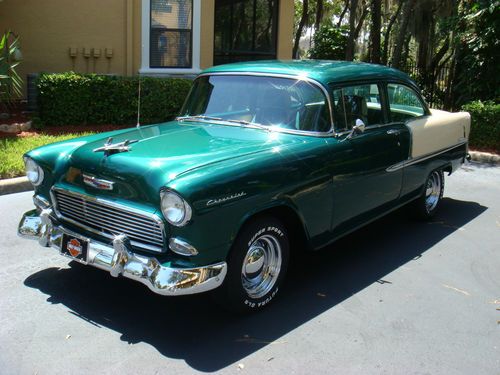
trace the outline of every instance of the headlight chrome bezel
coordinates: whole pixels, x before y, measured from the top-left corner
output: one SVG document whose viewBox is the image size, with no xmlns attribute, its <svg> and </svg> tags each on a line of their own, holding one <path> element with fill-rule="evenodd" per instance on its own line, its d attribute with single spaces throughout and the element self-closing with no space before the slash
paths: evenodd
<svg viewBox="0 0 500 375">
<path fill-rule="evenodd" d="M 28 157 L 24 157 L 25 170 L 27 178 L 32 184 L 32 185 L 36 187 L 41 185 L 44 179 L 44 173 L 43 168 L 40 167 L 32 158 Z M 37 176 L 34 179 L 33 176 Z"/>
<path fill-rule="evenodd" d="M 182 227 L 188 224 L 192 217 L 192 211 L 191 207 L 185 199 L 180 195 L 174 191 L 169 189 L 165 189 L 160 192 L 160 208 L 164 218 L 166 219 L 168 223 L 177 227 Z M 174 220 L 168 215 L 167 209 L 173 207 L 164 207 L 164 203 L 169 197 L 175 200 L 179 203 L 181 207 L 176 207 L 176 209 L 182 209 L 183 211 L 182 217 L 178 220 Z"/>
</svg>

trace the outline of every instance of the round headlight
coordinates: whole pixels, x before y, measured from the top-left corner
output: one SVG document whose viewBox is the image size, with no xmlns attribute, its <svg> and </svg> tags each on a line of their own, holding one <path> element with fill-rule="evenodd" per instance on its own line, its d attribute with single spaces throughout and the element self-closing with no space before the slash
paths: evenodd
<svg viewBox="0 0 500 375">
<path fill-rule="evenodd" d="M 187 202 L 181 197 L 177 194 L 173 192 L 169 191 L 165 191 L 161 193 L 161 209 L 164 216 L 167 221 L 171 224 L 177 226 L 182 226 L 186 224 L 191 218 L 191 208 Z"/>
<path fill-rule="evenodd" d="M 39 186 L 43 181 L 44 177 L 44 173 L 42 168 L 34 161 L 30 158 L 26 158 L 24 159 L 25 163 L 26 174 L 29 181 L 35 186 Z"/>
</svg>

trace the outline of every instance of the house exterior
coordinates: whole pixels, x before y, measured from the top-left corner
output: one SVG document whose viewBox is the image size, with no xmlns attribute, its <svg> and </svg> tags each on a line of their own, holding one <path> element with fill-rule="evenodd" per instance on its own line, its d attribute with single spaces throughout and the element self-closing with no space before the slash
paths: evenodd
<svg viewBox="0 0 500 375">
<path fill-rule="evenodd" d="M 230 62 L 263 59 L 288 59 L 292 57 L 292 43 L 294 8 L 291 0 L 84 0 L 0 0 L 0 24 L 2 30 L 10 30 L 19 36 L 23 59 L 18 69 L 23 78 L 29 73 L 73 71 L 84 73 L 131 75 L 158 75 L 191 76 L 210 66 Z"/>
</svg>

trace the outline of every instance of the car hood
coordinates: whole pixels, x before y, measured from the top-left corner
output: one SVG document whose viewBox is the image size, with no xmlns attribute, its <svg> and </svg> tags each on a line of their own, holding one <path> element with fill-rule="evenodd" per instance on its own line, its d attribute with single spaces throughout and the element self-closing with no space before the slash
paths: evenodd
<svg viewBox="0 0 500 375">
<path fill-rule="evenodd" d="M 183 174 L 192 170 L 229 159 L 244 157 L 248 155 L 267 151 L 278 146 L 282 147 L 294 143 L 303 143 L 308 137 L 301 137 L 262 130 L 204 123 L 187 123 L 172 122 L 127 130 L 113 135 L 112 144 L 128 140 L 137 142 L 131 143 L 129 151 L 106 155 L 101 151 L 93 151 L 97 148 L 102 147 L 107 140 L 109 134 L 103 133 L 101 137 L 93 137 L 88 141 L 78 145 L 68 156 L 65 173 L 60 177 L 63 183 L 76 185 L 92 194 L 113 195 L 140 201 L 157 199 L 159 189 L 169 184 Z M 114 181 L 113 191 L 100 190 L 83 183 L 83 174 Z"/>
</svg>

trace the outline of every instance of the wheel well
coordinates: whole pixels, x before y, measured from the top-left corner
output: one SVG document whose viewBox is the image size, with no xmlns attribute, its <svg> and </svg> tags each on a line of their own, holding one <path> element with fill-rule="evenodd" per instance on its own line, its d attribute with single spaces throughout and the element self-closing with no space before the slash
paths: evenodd
<svg viewBox="0 0 500 375">
<path fill-rule="evenodd" d="M 254 220 L 261 216 L 271 216 L 276 218 L 284 224 L 288 232 L 290 241 L 290 249 L 292 253 L 305 250 L 307 247 L 307 236 L 305 228 L 299 216 L 292 208 L 285 206 L 276 206 L 259 212 L 249 217 L 246 221 Z"/>
<path fill-rule="evenodd" d="M 442 167 L 443 172 L 447 172 L 449 176 L 450 175 L 451 175 L 453 170 L 451 165 L 449 165 L 445 166 L 443 169 Z"/>
</svg>

